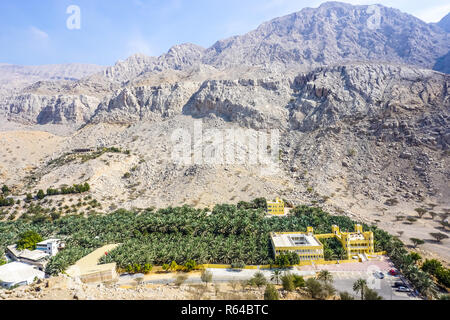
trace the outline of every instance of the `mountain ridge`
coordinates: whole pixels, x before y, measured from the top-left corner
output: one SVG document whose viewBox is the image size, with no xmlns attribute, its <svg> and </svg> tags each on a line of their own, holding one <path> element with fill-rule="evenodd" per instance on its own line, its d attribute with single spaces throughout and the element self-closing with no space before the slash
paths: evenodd
<svg viewBox="0 0 450 320">
<path fill-rule="evenodd" d="M 116 94 L 126 88 L 135 93 L 133 86 L 156 86 L 187 82 L 197 83 L 217 79 L 230 80 L 287 76 L 291 78 L 319 67 L 361 62 L 400 64 L 448 72 L 446 55 L 450 50 L 450 34 L 442 31 L 441 27 L 428 24 L 406 13 L 379 5 L 371 6 L 358 6 L 337 2 L 328 2 L 316 8 L 306 8 L 298 12 L 270 20 L 244 35 L 217 41 L 212 47 L 206 48 L 188 43 L 173 46 L 168 52 L 158 57 L 151 57 L 141 54 L 136 54 L 107 68 L 100 68 L 100 72 L 79 72 L 81 79 L 66 78 L 62 81 L 56 81 L 42 75 L 38 82 L 27 82 L 16 86 L 14 90 L 0 89 L 0 111 L 15 121 L 21 121 L 20 113 L 31 109 L 20 104 L 27 104 L 31 94 L 35 103 L 34 109 L 47 110 L 47 116 L 38 118 L 54 123 L 83 122 L 95 114 L 104 114 L 105 107 Z M 48 101 L 65 101 L 64 106 L 49 105 Z M 37 123 L 37 117 L 24 116 L 24 121 Z M 60 110 L 52 121 L 50 110 Z M 82 107 L 80 101 L 91 101 Z M 68 119 L 62 119 L 61 114 L 68 114 Z M 91 112 L 102 106 L 98 113 Z M 65 94 L 63 100 L 57 98 Z M 378 19 L 372 19 L 379 13 Z M 97 106 L 89 105 L 98 102 Z M 79 113 L 88 112 L 85 116 Z M 372 26 L 377 21 L 379 25 Z"/>
</svg>

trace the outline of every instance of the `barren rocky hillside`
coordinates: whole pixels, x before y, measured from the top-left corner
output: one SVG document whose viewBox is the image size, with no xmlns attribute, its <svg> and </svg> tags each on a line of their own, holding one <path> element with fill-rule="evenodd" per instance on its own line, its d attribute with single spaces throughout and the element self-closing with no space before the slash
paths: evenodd
<svg viewBox="0 0 450 320">
<path fill-rule="evenodd" d="M 248 34 L 220 41 L 208 49 L 189 44 L 176 46 L 160 57 L 149 57 L 139 54 L 93 74 L 84 69 L 43 75 L 29 72 L 20 87 L 10 90 L 5 87 L 0 92 L 0 171 L 0 183 L 11 186 L 16 197 L 21 199 L 25 193 L 62 185 L 89 182 L 93 197 L 101 203 L 103 213 L 119 207 L 129 208 L 162 207 L 187 204 L 205 208 L 216 203 L 280 196 L 295 203 L 312 203 L 322 205 L 330 212 L 350 215 L 366 222 L 376 223 L 394 233 L 400 230 L 405 241 L 414 236 L 425 238 L 439 226 L 438 220 L 422 219 L 413 223 L 394 222 L 397 216 L 413 216 L 417 207 L 431 207 L 438 213 L 448 211 L 450 195 L 449 189 L 450 103 L 449 91 L 450 75 L 431 70 L 437 61 L 448 67 L 440 58 L 450 51 L 450 35 L 439 26 L 425 23 L 400 11 L 384 7 L 354 6 L 333 2 L 267 22 Z M 258 166 L 247 161 L 179 164 L 173 154 L 178 140 L 173 138 L 174 131 L 184 129 L 193 153 L 203 146 L 202 154 L 215 153 L 219 150 L 208 130 L 245 130 L 251 136 L 278 130 L 280 135 L 280 151 L 275 155 L 280 171 Z M 234 152 L 241 158 L 249 157 L 253 152 L 246 141 L 236 141 Z M 426 243 L 427 249 L 448 259 L 448 241 L 443 244 Z M 194 121 L 202 122 L 204 137 L 199 142 L 194 139 Z M 26 209 L 16 204 L 4 218 L 19 217 Z M 380 12 L 379 26 L 375 28 L 368 22 L 374 13 Z M 97 148 L 114 147 L 120 148 L 121 152 L 97 152 Z M 64 205 L 72 205 L 68 199 L 60 198 Z"/>
</svg>

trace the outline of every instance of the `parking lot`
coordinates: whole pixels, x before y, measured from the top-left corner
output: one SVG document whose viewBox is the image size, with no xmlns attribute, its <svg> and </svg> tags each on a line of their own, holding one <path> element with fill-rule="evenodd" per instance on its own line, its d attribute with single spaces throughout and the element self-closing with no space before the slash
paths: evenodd
<svg viewBox="0 0 450 320">
<path fill-rule="evenodd" d="M 361 298 L 353 290 L 353 284 L 359 279 L 365 279 L 369 287 L 375 291 L 386 300 L 404 300 L 419 299 L 410 293 L 397 292 L 393 285 L 397 282 L 401 282 L 402 280 L 400 276 L 392 276 L 388 273 L 391 269 L 397 270 L 387 256 L 381 256 L 376 260 L 372 260 L 361 263 L 348 263 L 325 265 L 306 266 L 298 267 L 299 270 L 304 271 L 314 271 L 319 272 L 322 270 L 327 270 L 332 273 L 334 280 L 334 285 L 337 291 L 345 291 L 351 294 L 357 298 Z M 378 272 L 382 272 L 384 276 L 383 280 L 373 274 Z"/>
<path fill-rule="evenodd" d="M 381 256 L 376 260 L 372 260 L 361 263 L 358 262 L 326 265 L 304 266 L 292 268 L 287 272 L 300 275 L 306 278 L 315 277 L 317 273 L 323 270 L 328 270 L 333 276 L 334 286 L 338 292 L 347 292 L 359 300 L 361 296 L 353 291 L 353 284 L 359 279 L 365 279 L 369 288 L 374 290 L 385 300 L 419 300 L 411 293 L 398 292 L 394 286 L 395 282 L 404 282 L 406 287 L 409 285 L 404 281 L 400 275 L 396 276 L 389 275 L 389 271 L 396 268 L 387 257 Z M 213 274 L 213 282 L 220 282 L 241 281 L 250 279 L 258 272 L 262 272 L 266 279 L 270 279 L 274 270 L 264 269 L 247 269 L 243 270 L 223 269 L 207 269 Z M 171 274 L 147 275 L 122 275 L 119 282 L 123 284 L 129 282 L 138 277 L 143 277 L 145 283 L 152 284 L 168 284 L 174 282 L 176 275 Z M 189 274 L 189 276 L 185 283 L 201 283 L 200 273 Z M 377 276 L 381 271 L 383 273 L 384 279 Z"/>
<path fill-rule="evenodd" d="M 402 282 L 401 278 L 398 276 L 392 276 L 384 273 L 384 279 L 377 278 L 373 273 L 364 272 L 360 271 L 361 272 L 332 272 L 334 280 L 334 285 L 337 291 L 341 292 L 345 291 L 353 295 L 355 298 L 360 299 L 360 295 L 356 294 L 353 290 L 353 284 L 359 279 L 364 279 L 367 281 L 368 287 L 374 290 L 385 300 L 418 300 L 418 297 L 413 297 L 411 293 L 397 292 L 394 286 L 395 282 Z"/>
</svg>

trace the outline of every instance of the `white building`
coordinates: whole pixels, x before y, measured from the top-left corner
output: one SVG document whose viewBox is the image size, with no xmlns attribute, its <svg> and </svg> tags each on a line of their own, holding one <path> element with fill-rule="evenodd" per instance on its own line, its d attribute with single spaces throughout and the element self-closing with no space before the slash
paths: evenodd
<svg viewBox="0 0 450 320">
<path fill-rule="evenodd" d="M 55 256 L 61 248 L 64 248 L 64 243 L 59 239 L 48 239 L 46 240 L 36 244 L 36 250 L 39 250 L 44 252 L 47 254 L 51 257 Z"/>
<path fill-rule="evenodd" d="M 6 252 L 10 259 L 16 261 L 25 263 L 36 267 L 41 270 L 44 270 L 46 265 L 48 262 L 49 254 L 40 250 L 34 250 L 32 251 L 27 249 L 23 250 L 17 249 L 17 245 L 8 246 Z"/>
<path fill-rule="evenodd" d="M 20 262 L 13 262 L 0 266 L 0 286 L 6 288 L 10 288 L 16 286 L 28 285 L 33 283 L 37 279 L 44 279 L 46 274 L 42 271 L 36 269 L 30 265 Z"/>
<path fill-rule="evenodd" d="M 27 249 L 19 250 L 16 245 L 12 245 L 8 246 L 6 251 L 7 255 L 11 260 L 26 263 L 35 267 L 43 271 L 45 268 L 50 258 L 54 256 L 58 253 L 60 249 L 64 248 L 65 244 L 61 240 L 57 239 L 48 239 L 37 244 L 36 249 L 32 251 Z"/>
</svg>

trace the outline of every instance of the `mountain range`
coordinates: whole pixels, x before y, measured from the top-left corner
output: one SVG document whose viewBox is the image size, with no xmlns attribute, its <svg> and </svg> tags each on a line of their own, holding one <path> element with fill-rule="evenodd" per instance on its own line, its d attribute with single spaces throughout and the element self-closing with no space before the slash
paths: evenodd
<svg viewBox="0 0 450 320">
<path fill-rule="evenodd" d="M 22 130 L 18 133 L 0 135 L 0 141 L 9 146 L 0 153 L 0 182 L 14 186 L 15 190 L 41 189 L 90 181 L 93 197 L 112 210 L 117 201 L 125 208 L 190 204 L 194 206 L 209 206 L 214 203 L 244 200 L 259 196 L 271 198 L 279 196 L 301 202 L 320 203 L 330 212 L 343 213 L 367 222 L 376 223 L 393 233 L 397 230 L 391 219 L 429 204 L 436 210 L 448 210 L 450 195 L 448 186 L 450 134 L 450 49 L 449 14 L 437 24 L 428 24 L 413 16 L 381 5 L 357 6 L 329 1 L 316 8 L 311 8 L 266 22 L 247 34 L 218 41 L 208 49 L 190 43 L 177 45 L 159 57 L 136 54 L 109 67 L 86 65 L 63 65 L 32 67 L 0 65 L 0 131 Z M 171 162 L 172 132 L 176 127 L 191 130 L 193 119 L 202 119 L 205 129 L 247 129 L 254 133 L 276 129 L 280 131 L 280 173 L 274 177 L 264 176 L 250 164 L 221 165 L 193 164 L 183 168 Z M 116 146 L 130 151 L 129 155 L 114 154 L 84 161 L 68 161 L 67 157 L 74 149 Z M 406 241 L 421 232 L 426 233 L 438 226 L 431 222 L 421 225 L 402 225 Z M 428 249 L 449 259 L 448 252 L 438 245 L 427 244 Z"/>
<path fill-rule="evenodd" d="M 138 87 L 155 87 L 162 85 L 191 82 L 190 89 L 182 94 L 194 94 L 201 86 L 202 82 L 210 80 L 232 80 L 249 78 L 294 77 L 303 72 L 310 72 L 316 68 L 362 62 L 397 64 L 430 69 L 434 67 L 437 71 L 448 72 L 448 56 L 450 49 L 450 36 L 448 32 L 448 15 L 439 24 L 428 24 L 415 17 L 395 9 L 379 6 L 357 6 L 336 2 L 328 2 L 317 8 L 306 8 L 299 12 L 268 21 L 249 33 L 218 41 L 208 49 L 192 44 L 176 45 L 160 57 L 153 57 L 137 54 L 108 68 L 89 65 L 63 65 L 32 67 L 0 65 L 1 74 L 0 111 L 12 120 L 33 123 L 87 123 L 96 112 L 105 111 L 105 104 L 113 104 L 118 91 L 127 88 L 131 91 Z M 127 116 L 135 119 L 135 114 Z M 185 98 L 179 103 L 187 102 Z"/>
</svg>

